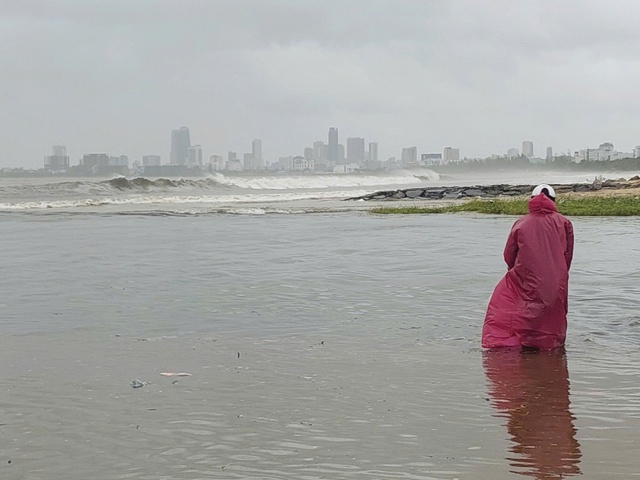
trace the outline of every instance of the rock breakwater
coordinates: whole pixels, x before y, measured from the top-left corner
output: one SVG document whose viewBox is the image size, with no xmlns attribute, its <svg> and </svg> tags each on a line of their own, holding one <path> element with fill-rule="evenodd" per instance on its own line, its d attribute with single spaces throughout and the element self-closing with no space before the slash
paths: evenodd
<svg viewBox="0 0 640 480">
<path fill-rule="evenodd" d="M 404 199 L 427 200 L 451 200 L 471 198 L 486 198 L 507 197 L 528 196 L 536 185 L 519 185 L 497 184 L 485 186 L 437 186 L 415 187 L 403 189 L 379 191 L 356 197 L 351 197 L 343 200 L 400 200 Z M 634 177 L 628 180 L 623 179 L 615 180 L 595 180 L 591 183 L 573 184 L 551 184 L 557 194 L 561 194 L 573 192 L 580 193 L 596 192 L 604 190 L 619 190 L 640 188 L 640 177 Z"/>
</svg>

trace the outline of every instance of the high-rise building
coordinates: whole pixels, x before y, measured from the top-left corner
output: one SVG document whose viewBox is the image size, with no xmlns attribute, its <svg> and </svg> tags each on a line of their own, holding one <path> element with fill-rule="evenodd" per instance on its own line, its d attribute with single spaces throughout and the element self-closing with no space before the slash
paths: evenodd
<svg viewBox="0 0 640 480">
<path fill-rule="evenodd" d="M 65 170 L 69 168 L 69 157 L 66 151 L 66 146 L 56 145 L 52 147 L 52 155 L 44 157 L 44 167 L 46 170 L 55 171 Z"/>
<path fill-rule="evenodd" d="M 226 165 L 226 170 L 231 171 L 241 171 L 243 170 L 243 166 L 241 161 L 234 157 L 233 160 L 229 160 Z"/>
<path fill-rule="evenodd" d="M 60 145 L 54 145 L 52 148 L 52 154 L 55 156 L 66 156 L 67 154 L 66 150 L 66 146 Z"/>
<path fill-rule="evenodd" d="M 188 127 L 181 127 L 180 129 L 171 131 L 171 143 L 170 164 L 183 165 L 187 163 L 189 155 L 189 149 L 191 146 L 190 139 L 190 135 Z"/>
<path fill-rule="evenodd" d="M 553 150 L 551 146 L 548 146 L 546 150 L 546 159 L 550 159 L 553 158 Z"/>
<path fill-rule="evenodd" d="M 421 160 L 422 164 L 428 166 L 437 165 L 441 165 L 442 163 L 442 153 L 428 153 L 426 154 L 421 154 Z"/>
<path fill-rule="evenodd" d="M 325 160 L 326 158 L 326 145 L 324 142 L 320 141 L 315 141 L 313 144 L 313 159 L 316 160 Z"/>
<path fill-rule="evenodd" d="M 347 163 L 355 163 L 359 165 L 363 165 L 365 161 L 365 143 L 364 138 L 358 137 L 351 138 L 347 138 Z"/>
<path fill-rule="evenodd" d="M 329 128 L 328 141 L 328 160 L 331 162 L 338 162 L 340 159 L 339 148 L 338 129 L 334 127 Z"/>
<path fill-rule="evenodd" d="M 459 148 L 445 147 L 443 151 L 443 158 L 442 156 L 443 163 L 447 163 L 453 161 L 459 161 Z"/>
<path fill-rule="evenodd" d="M 202 149 L 200 145 L 193 145 L 195 146 L 190 146 L 188 150 L 188 154 L 187 163 L 191 165 L 197 165 L 202 166 L 203 160 Z"/>
<path fill-rule="evenodd" d="M 128 168 L 129 164 L 129 160 L 127 155 L 122 155 L 118 156 L 109 156 L 109 166 L 126 167 Z"/>
<path fill-rule="evenodd" d="M 369 151 L 368 160 L 373 163 L 375 163 L 379 161 L 378 147 L 378 142 L 370 142 L 369 145 Z"/>
<path fill-rule="evenodd" d="M 96 153 L 92 154 L 84 154 L 81 163 L 81 168 L 87 173 L 101 175 L 125 172 L 123 171 L 128 167 L 124 166 L 117 166 L 113 161 L 120 157 L 111 157 L 107 154 L 103 153 Z"/>
<path fill-rule="evenodd" d="M 514 148 L 510 148 L 507 152 L 507 157 L 508 159 L 512 159 L 520 156 L 520 153 L 518 149 Z"/>
<path fill-rule="evenodd" d="M 224 158 L 220 155 L 213 155 L 211 156 L 210 157 L 210 163 L 212 170 L 217 171 L 221 171 L 225 169 Z"/>
<path fill-rule="evenodd" d="M 254 159 L 252 154 L 250 153 L 245 153 L 243 156 L 243 170 L 247 171 L 251 171 L 255 169 L 254 164 Z"/>
<path fill-rule="evenodd" d="M 143 166 L 160 166 L 161 164 L 161 156 L 159 155 L 146 155 L 142 157 L 142 162 Z"/>
<path fill-rule="evenodd" d="M 529 141 L 523 141 L 522 144 L 522 155 L 523 155 L 528 158 L 532 158 L 534 154 L 533 147 L 533 142 Z"/>
<path fill-rule="evenodd" d="M 101 168 L 108 167 L 110 160 L 108 154 L 83 154 L 82 165 L 85 169 L 94 171 Z"/>
<path fill-rule="evenodd" d="M 311 147 L 306 147 L 304 150 L 304 159 L 309 160 L 313 160 L 314 149 Z"/>
<path fill-rule="evenodd" d="M 411 147 L 407 148 L 403 148 L 401 157 L 402 167 L 413 167 L 417 166 L 417 147 Z"/>
<path fill-rule="evenodd" d="M 264 169 L 264 162 L 262 154 L 262 139 L 254 139 L 252 143 L 252 157 L 253 169 L 261 170 Z"/>
<path fill-rule="evenodd" d="M 280 156 L 278 162 L 274 165 L 276 166 L 275 170 L 289 171 L 293 170 L 293 161 L 294 157 L 292 156 Z"/>
</svg>

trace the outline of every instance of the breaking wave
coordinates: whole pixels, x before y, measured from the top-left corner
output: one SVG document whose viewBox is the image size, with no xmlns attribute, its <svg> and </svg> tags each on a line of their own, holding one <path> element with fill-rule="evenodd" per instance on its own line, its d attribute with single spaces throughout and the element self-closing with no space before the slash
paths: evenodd
<svg viewBox="0 0 640 480">
<path fill-rule="evenodd" d="M 190 205 L 197 209 L 211 209 L 223 205 L 225 209 L 234 205 L 239 207 L 238 213 L 245 213 L 244 207 L 248 204 L 267 204 L 287 202 L 305 202 L 305 209 L 309 201 L 341 200 L 370 193 L 376 190 L 410 187 L 428 183 L 439 178 L 437 174 L 428 170 L 387 172 L 380 174 L 347 174 L 225 175 L 217 173 L 201 178 L 135 178 L 117 177 L 105 180 L 84 179 L 80 180 L 40 178 L 27 179 L 0 185 L 0 212 L 73 210 L 130 211 L 134 208 L 174 211 L 181 205 Z M 259 214 L 259 210 L 248 210 L 255 214 Z"/>
<path fill-rule="evenodd" d="M 438 180 L 440 175 L 432 171 L 424 169 L 418 171 L 407 171 L 401 170 L 378 175 L 368 174 L 322 174 L 300 175 L 226 175 L 219 173 L 215 173 L 203 179 L 184 179 L 174 180 L 161 178 L 153 180 L 142 177 L 131 179 L 119 177 L 101 183 L 119 191 L 134 190 L 151 190 L 175 188 L 209 189 L 224 187 L 233 187 L 251 190 L 285 190 L 345 188 L 391 185 L 413 185 Z"/>
<path fill-rule="evenodd" d="M 12 196 L 46 194 L 54 196 L 62 196 L 66 194 L 82 194 L 105 195 L 115 192 L 133 193 L 138 192 L 162 192 L 179 190 L 190 191 L 201 191 L 222 190 L 230 188 L 237 188 L 245 190 L 315 190 L 337 188 L 346 188 L 413 185 L 438 180 L 440 175 L 432 171 L 424 169 L 418 171 L 398 171 L 381 174 L 320 174 L 296 175 L 292 174 L 280 175 L 227 175 L 215 173 L 203 178 L 180 179 L 138 177 L 134 178 L 118 177 L 106 180 L 50 181 L 44 179 L 40 182 L 22 183 L 0 187 L 0 197 Z"/>
<path fill-rule="evenodd" d="M 334 190 L 322 192 L 247 193 L 218 195 L 139 195 L 131 197 L 102 197 L 70 199 L 14 202 L 0 202 L 0 211 L 28 211 L 52 209 L 60 210 L 73 209 L 80 209 L 90 207 L 152 207 L 167 208 L 171 209 L 181 205 L 190 205 L 196 207 L 203 207 L 221 205 L 234 205 L 290 202 L 310 200 L 341 200 L 352 195 L 364 195 L 367 190 L 356 190 L 342 191 Z"/>
</svg>

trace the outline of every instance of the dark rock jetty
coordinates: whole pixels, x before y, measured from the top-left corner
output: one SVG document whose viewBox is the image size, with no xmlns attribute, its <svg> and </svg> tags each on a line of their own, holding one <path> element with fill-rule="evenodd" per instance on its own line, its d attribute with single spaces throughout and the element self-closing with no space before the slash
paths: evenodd
<svg viewBox="0 0 640 480">
<path fill-rule="evenodd" d="M 528 196 L 536 185 L 519 185 L 498 184 L 485 186 L 441 186 L 413 187 L 405 189 L 379 191 L 361 196 L 348 198 L 343 200 L 396 200 L 405 199 L 428 200 L 452 200 L 470 198 L 486 198 L 505 197 Z M 557 194 L 573 192 L 594 192 L 602 190 L 616 190 L 640 187 L 640 177 L 634 177 L 628 180 L 623 179 L 615 180 L 595 180 L 591 183 L 575 184 L 551 184 Z"/>
</svg>

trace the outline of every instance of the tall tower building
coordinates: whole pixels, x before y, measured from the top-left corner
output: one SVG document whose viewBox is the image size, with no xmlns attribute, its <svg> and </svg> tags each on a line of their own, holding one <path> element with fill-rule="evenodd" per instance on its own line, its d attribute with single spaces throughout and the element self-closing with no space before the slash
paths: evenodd
<svg viewBox="0 0 640 480">
<path fill-rule="evenodd" d="M 171 144 L 170 163 L 172 164 L 183 165 L 187 163 L 189 156 L 189 149 L 191 146 L 190 139 L 190 135 L 188 127 L 181 127 L 180 129 L 171 131 Z"/>
<path fill-rule="evenodd" d="M 378 149 L 378 142 L 370 142 L 369 145 L 369 154 L 368 158 L 370 162 L 378 162 L 379 158 Z"/>
<path fill-rule="evenodd" d="M 253 168 L 260 170 L 264 168 L 264 161 L 262 155 L 262 139 L 254 139 L 252 143 L 252 158 L 253 156 L 252 162 Z"/>
<path fill-rule="evenodd" d="M 347 138 L 347 163 L 356 163 L 359 165 L 363 165 L 365 161 L 365 143 L 364 138 L 358 137 L 352 138 Z"/>
<path fill-rule="evenodd" d="M 66 170 L 69 166 L 69 157 L 66 151 L 66 146 L 56 145 L 52 147 L 52 155 L 48 156 L 45 156 L 44 164 L 44 168 L 51 171 Z"/>
<path fill-rule="evenodd" d="M 533 156 L 533 142 L 529 141 L 523 141 L 522 144 L 522 155 L 523 155 L 528 158 L 532 158 Z"/>
<path fill-rule="evenodd" d="M 551 146 L 548 146 L 546 150 L 546 159 L 550 159 L 553 158 L 553 150 Z"/>
<path fill-rule="evenodd" d="M 332 162 L 338 162 L 340 158 L 339 152 L 338 129 L 334 127 L 329 128 L 328 141 L 328 160 Z"/>
</svg>

